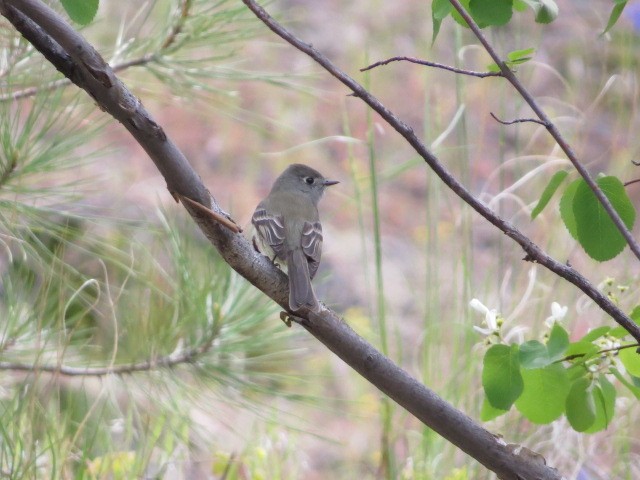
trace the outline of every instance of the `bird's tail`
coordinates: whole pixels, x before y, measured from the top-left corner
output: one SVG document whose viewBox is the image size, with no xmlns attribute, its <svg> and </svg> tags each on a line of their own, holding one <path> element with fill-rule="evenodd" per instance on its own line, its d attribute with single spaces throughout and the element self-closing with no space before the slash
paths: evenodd
<svg viewBox="0 0 640 480">
<path fill-rule="evenodd" d="M 289 281 L 289 305 L 292 311 L 296 311 L 305 307 L 315 312 L 319 311 L 319 304 L 311 284 L 308 263 L 301 249 L 294 249 L 288 253 L 287 266 Z"/>
</svg>

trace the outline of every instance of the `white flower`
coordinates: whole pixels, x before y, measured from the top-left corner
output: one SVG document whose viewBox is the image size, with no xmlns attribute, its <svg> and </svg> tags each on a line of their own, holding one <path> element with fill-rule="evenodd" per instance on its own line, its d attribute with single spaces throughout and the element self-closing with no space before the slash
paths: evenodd
<svg viewBox="0 0 640 480">
<path fill-rule="evenodd" d="M 484 335 L 490 335 L 494 333 L 499 331 L 497 318 L 499 317 L 496 309 L 490 309 L 480 302 L 478 299 L 474 298 L 470 302 L 469 306 L 480 313 L 485 315 L 484 321 L 482 323 L 488 328 L 484 328 L 477 326 L 473 327 L 476 331 Z"/>
<path fill-rule="evenodd" d="M 545 320 L 545 324 L 551 329 L 554 323 L 562 321 L 566 315 L 568 310 L 568 306 L 562 306 L 556 302 L 552 302 L 551 307 L 551 315 Z"/>
</svg>

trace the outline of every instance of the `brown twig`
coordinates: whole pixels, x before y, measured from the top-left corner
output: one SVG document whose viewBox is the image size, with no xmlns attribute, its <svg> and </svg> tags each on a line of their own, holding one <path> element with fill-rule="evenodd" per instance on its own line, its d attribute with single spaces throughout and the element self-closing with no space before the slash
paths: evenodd
<svg viewBox="0 0 640 480">
<path fill-rule="evenodd" d="M 621 350 L 629 348 L 640 347 L 640 343 L 635 343 L 633 344 L 623 345 L 602 350 L 596 353 L 599 355 L 602 355 L 606 353 L 613 352 L 618 352 Z M 587 354 L 581 353 L 570 355 L 558 360 L 553 363 L 560 363 L 566 361 L 574 360 L 575 359 L 584 357 Z"/>
<path fill-rule="evenodd" d="M 234 233 L 241 233 L 242 229 L 231 219 L 224 216 L 191 199 L 188 197 L 178 194 L 175 195 L 184 203 L 186 201 L 187 204 L 197 209 L 198 211 L 207 215 L 217 222 L 223 225 Z"/>
<path fill-rule="evenodd" d="M 639 183 L 640 181 L 640 179 L 635 179 L 624 183 L 625 188 L 626 187 L 636 183 Z"/>
<path fill-rule="evenodd" d="M 532 118 L 521 118 L 510 121 L 505 121 L 500 119 L 492 112 L 490 112 L 491 117 L 498 122 L 504 125 L 511 125 L 519 123 L 534 123 L 539 124 L 546 127 L 547 125 L 542 121 L 538 119 Z"/>
<path fill-rule="evenodd" d="M 486 38 L 471 16 L 458 0 L 448 0 L 465 21 L 499 68 L 505 77 L 535 113 L 550 134 L 563 151 L 597 198 L 624 238 L 635 256 L 640 260 L 640 245 L 634 238 L 609 200 L 596 183 L 585 167 L 580 162 L 572 148 L 555 125 L 510 68 L 506 65 Z"/>
<path fill-rule="evenodd" d="M 456 73 L 480 78 L 493 77 L 501 77 L 503 76 L 502 72 L 482 72 L 463 69 L 444 64 L 422 60 L 417 58 L 405 56 L 396 56 L 388 59 L 376 62 L 366 67 L 360 69 L 361 72 L 367 71 L 377 67 L 398 61 L 406 61 L 412 63 L 418 64 L 450 71 Z"/>
</svg>

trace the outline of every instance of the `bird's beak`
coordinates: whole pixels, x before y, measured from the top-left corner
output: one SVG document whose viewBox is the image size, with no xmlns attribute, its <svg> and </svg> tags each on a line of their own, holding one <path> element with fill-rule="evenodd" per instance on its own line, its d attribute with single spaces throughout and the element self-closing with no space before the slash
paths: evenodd
<svg viewBox="0 0 640 480">
<path fill-rule="evenodd" d="M 335 185 L 341 182 L 338 181 L 336 180 L 327 180 L 325 179 L 323 183 L 324 187 L 329 186 Z"/>
</svg>

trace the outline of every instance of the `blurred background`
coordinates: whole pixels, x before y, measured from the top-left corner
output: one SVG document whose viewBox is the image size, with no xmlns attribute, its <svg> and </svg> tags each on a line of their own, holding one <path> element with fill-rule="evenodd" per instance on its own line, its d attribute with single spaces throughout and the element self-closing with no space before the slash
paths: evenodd
<svg viewBox="0 0 640 480">
<path fill-rule="evenodd" d="M 152 162 L 121 126 L 99 111 L 88 97 L 73 87 L 43 88 L 59 76 L 2 19 L 1 134 L 4 173 L 0 178 L 0 306 L 3 358 L 10 362 L 100 367 L 140 362 L 202 347 L 206 351 L 194 362 L 120 376 L 63 376 L 10 369 L 0 372 L 0 467 L 7 478 L 335 478 L 482 479 L 495 477 L 401 410 L 298 327 L 285 328 L 274 305 L 230 270 L 169 194 Z M 539 266 L 523 261 L 524 252 L 450 193 L 402 138 L 319 66 L 265 29 L 239 1 L 147 2 L 102 2 L 95 22 L 82 30 L 185 154 L 222 207 L 244 226 L 278 174 L 290 163 L 306 163 L 341 184 L 328 191 L 320 206 L 325 236 L 322 265 L 315 283 L 318 296 L 362 335 L 449 402 L 477 420 L 483 400 L 480 379 L 485 337 L 473 329 L 484 317 L 468 307 L 473 297 L 501 313 L 511 338 L 541 339 L 554 301 L 569 307 L 565 323 L 575 336 L 612 321 L 576 289 Z M 505 80 L 481 79 L 399 61 L 362 74 L 361 67 L 399 54 L 485 72 L 491 61 L 469 32 L 447 18 L 433 44 L 430 2 L 277 1 L 266 6 L 272 15 L 365 86 L 418 133 L 453 174 L 475 194 L 561 262 L 568 261 L 596 285 L 607 284 L 624 310 L 638 302 L 637 270 L 627 253 L 603 265 L 589 259 L 561 225 L 556 200 L 533 222 L 529 215 L 552 174 L 570 165 L 541 125 L 530 123 L 505 126 L 494 121 L 534 116 Z M 623 182 L 637 178 L 639 108 L 637 5 L 630 4 L 616 28 L 602 36 L 612 2 L 558 0 L 561 15 L 551 25 L 535 25 L 533 11 L 520 12 L 508 26 L 485 31 L 501 54 L 534 46 L 534 58 L 516 72 L 560 129 L 591 173 L 618 175 Z M 485 425 L 493 432 L 538 452 L 570 479 L 631 479 L 640 475 L 637 407 L 623 392 L 608 430 L 594 435 L 576 434 L 563 418 L 547 426 L 532 425 L 514 411 Z M 637 205 L 640 189 L 632 184 L 627 191 Z M 19 93 L 36 86 L 37 94 Z"/>
</svg>

